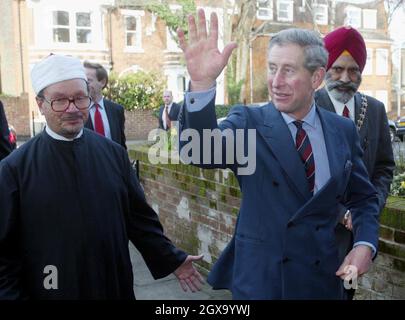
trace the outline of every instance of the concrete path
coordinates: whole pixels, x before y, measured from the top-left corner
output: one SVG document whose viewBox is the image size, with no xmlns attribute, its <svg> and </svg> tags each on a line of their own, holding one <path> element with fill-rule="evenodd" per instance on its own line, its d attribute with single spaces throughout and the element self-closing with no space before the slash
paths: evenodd
<svg viewBox="0 0 405 320">
<path fill-rule="evenodd" d="M 208 284 L 205 284 L 202 290 L 196 293 L 188 292 L 184 292 L 181 287 L 175 276 L 172 274 L 165 278 L 157 280 L 154 280 L 142 257 L 135 247 L 130 243 L 130 252 L 134 275 L 134 290 L 136 299 L 141 300 L 231 300 L 231 293 L 227 290 L 212 290 Z"/>
</svg>

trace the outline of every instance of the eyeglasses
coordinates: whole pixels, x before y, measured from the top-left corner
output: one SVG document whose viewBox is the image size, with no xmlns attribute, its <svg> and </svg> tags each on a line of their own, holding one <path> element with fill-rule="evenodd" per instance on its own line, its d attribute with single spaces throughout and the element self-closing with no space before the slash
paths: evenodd
<svg viewBox="0 0 405 320">
<path fill-rule="evenodd" d="M 76 108 L 80 110 L 84 110 L 89 108 L 91 103 L 91 99 L 89 96 L 85 96 L 77 97 L 73 99 L 65 98 L 55 99 L 50 101 L 45 98 L 43 96 L 39 98 L 41 98 L 45 100 L 45 101 L 49 103 L 53 111 L 58 112 L 62 112 L 66 111 L 69 107 L 71 102 L 72 103 L 76 106 Z"/>
</svg>

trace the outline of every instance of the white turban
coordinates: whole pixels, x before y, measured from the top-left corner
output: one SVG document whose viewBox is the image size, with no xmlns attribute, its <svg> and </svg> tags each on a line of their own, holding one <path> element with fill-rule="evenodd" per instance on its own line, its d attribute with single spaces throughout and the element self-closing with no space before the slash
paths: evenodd
<svg viewBox="0 0 405 320">
<path fill-rule="evenodd" d="M 33 88 L 36 94 L 37 94 L 43 89 L 47 87 L 52 84 L 66 80 L 77 79 L 83 79 L 87 82 L 87 78 L 85 74 L 85 70 L 82 64 L 79 59 L 70 56 L 56 55 L 52 54 L 36 64 L 35 65 L 31 72 L 31 77 Z"/>
</svg>

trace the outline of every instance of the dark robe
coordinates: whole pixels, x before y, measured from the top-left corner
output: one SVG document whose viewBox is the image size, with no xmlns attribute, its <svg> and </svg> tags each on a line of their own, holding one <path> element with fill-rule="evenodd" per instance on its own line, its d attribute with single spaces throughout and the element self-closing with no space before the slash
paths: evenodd
<svg viewBox="0 0 405 320">
<path fill-rule="evenodd" d="M 0 299 L 32 298 L 37 299 L 133 299 L 133 277 L 128 245 L 130 239 L 141 253 L 154 278 L 164 277 L 173 272 L 186 258 L 186 254 L 174 247 L 170 240 L 163 235 L 163 230 L 156 214 L 147 204 L 142 190 L 131 166 L 126 152 L 121 146 L 85 128 L 82 137 L 71 142 L 55 140 L 44 131 L 23 145 L 0 164 Z M 57 289 L 45 289 L 44 284 L 52 273 L 43 273 L 48 265 L 57 267 Z"/>
</svg>

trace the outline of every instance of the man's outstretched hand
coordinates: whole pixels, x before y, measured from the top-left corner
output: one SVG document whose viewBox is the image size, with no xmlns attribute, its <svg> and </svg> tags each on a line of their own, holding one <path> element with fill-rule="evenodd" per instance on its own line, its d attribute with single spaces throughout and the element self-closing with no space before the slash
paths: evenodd
<svg viewBox="0 0 405 320">
<path fill-rule="evenodd" d="M 189 75 L 191 80 L 190 85 L 190 91 L 204 91 L 210 89 L 214 84 L 217 78 L 225 67 L 233 50 L 237 47 L 236 43 L 231 43 L 225 46 L 222 53 L 218 50 L 218 18 L 215 12 L 211 14 L 210 23 L 210 31 L 208 36 L 207 31 L 205 14 L 203 9 L 198 9 L 198 23 L 197 25 L 195 19 L 191 14 L 188 18 L 188 31 L 189 39 L 187 44 L 183 30 L 179 29 L 177 31 L 180 47 L 183 51 Z"/>
<path fill-rule="evenodd" d="M 193 261 L 198 261 L 202 259 L 204 255 L 194 256 L 188 255 L 186 259 L 174 272 L 175 275 L 178 279 L 183 290 L 186 291 L 190 290 L 194 292 L 201 290 L 203 283 L 204 285 L 204 280 L 200 273 L 197 271 L 193 265 Z"/>
</svg>

